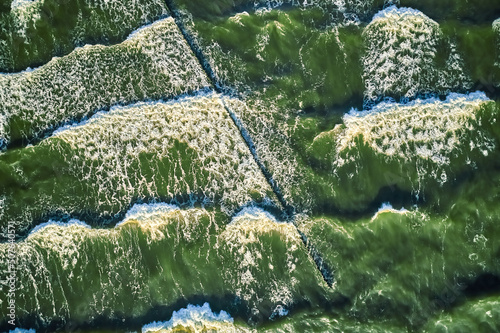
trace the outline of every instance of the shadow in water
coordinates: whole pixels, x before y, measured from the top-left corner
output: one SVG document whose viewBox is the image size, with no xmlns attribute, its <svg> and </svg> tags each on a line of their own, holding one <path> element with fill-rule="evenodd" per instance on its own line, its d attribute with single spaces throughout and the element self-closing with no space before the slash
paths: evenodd
<svg viewBox="0 0 500 333">
<path fill-rule="evenodd" d="M 110 313 L 113 309 L 109 309 L 110 314 L 104 314 L 89 321 L 76 322 L 66 318 L 62 318 L 48 322 L 43 321 L 36 313 L 32 313 L 25 316 L 22 321 L 18 322 L 18 326 L 22 327 L 36 329 L 37 333 L 64 332 L 123 331 L 129 332 L 134 331 L 139 332 L 143 326 L 156 321 L 161 322 L 168 321 L 172 316 L 173 312 L 191 305 L 202 305 L 207 301 L 210 305 L 211 310 L 215 313 L 219 313 L 223 310 L 230 314 L 237 321 L 244 321 L 251 327 L 256 328 L 276 320 L 272 317 L 272 313 L 264 310 L 265 304 L 260 307 L 258 314 L 253 313 L 247 303 L 236 295 L 227 294 L 223 296 L 196 295 L 186 298 L 180 299 L 169 305 L 160 305 L 152 306 L 145 314 L 138 316 L 123 314 L 113 314 L 112 318 Z M 314 308 L 320 308 L 325 311 L 340 310 L 351 304 L 350 300 L 341 295 L 337 295 L 335 299 L 331 301 L 325 301 L 320 304 L 315 304 Z M 302 300 L 295 303 L 291 306 L 289 315 L 305 310 L 312 309 L 310 302 L 306 300 Z M 3 320 L 0 324 L 0 331 L 7 331 L 13 328 Z M 267 309 L 272 308 L 267 305 Z"/>
</svg>

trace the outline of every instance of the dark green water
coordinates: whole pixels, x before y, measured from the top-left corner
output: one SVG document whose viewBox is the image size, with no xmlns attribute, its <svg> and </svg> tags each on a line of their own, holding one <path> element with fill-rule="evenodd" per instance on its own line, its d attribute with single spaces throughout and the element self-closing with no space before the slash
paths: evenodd
<svg viewBox="0 0 500 333">
<path fill-rule="evenodd" d="M 500 332 L 500 1 L 383 1 L 379 0 L 297 1 L 100 1 L 0 1 L 0 84 L 0 331 L 49 332 Z"/>
</svg>

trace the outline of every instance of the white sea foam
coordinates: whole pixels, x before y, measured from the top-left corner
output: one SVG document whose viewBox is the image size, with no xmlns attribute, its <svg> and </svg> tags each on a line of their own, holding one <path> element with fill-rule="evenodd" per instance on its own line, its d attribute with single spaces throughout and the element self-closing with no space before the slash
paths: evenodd
<svg viewBox="0 0 500 333">
<path fill-rule="evenodd" d="M 392 213 L 399 214 L 403 215 L 408 213 L 409 211 L 403 207 L 400 209 L 394 209 L 392 205 L 390 203 L 386 202 L 387 203 L 382 203 L 381 207 L 378 210 L 371 219 L 372 223 L 380 214 L 385 213 Z"/>
<path fill-rule="evenodd" d="M 500 18 L 496 19 L 492 24 L 492 28 L 498 33 L 500 33 Z"/>
<path fill-rule="evenodd" d="M 6 201 L 7 200 L 5 195 L 0 195 L 0 220 L 2 220 L 4 216 L 5 211 Z"/>
<path fill-rule="evenodd" d="M 276 306 L 276 307 L 273 313 L 274 316 L 281 317 L 287 316 L 289 313 L 289 312 L 284 306 L 280 304 L 281 305 Z"/>
<path fill-rule="evenodd" d="M 143 102 L 128 106 L 112 108 L 109 112 L 103 112 L 81 123 L 69 126 L 57 132 L 41 144 L 51 144 L 51 139 L 61 139 L 69 144 L 73 151 L 69 159 L 75 161 L 74 172 L 79 178 L 90 177 L 98 180 L 99 191 L 106 200 L 103 204 L 113 205 L 112 200 L 127 203 L 137 196 L 150 198 L 163 197 L 175 198 L 179 195 L 189 195 L 193 193 L 204 193 L 207 204 L 217 199 L 229 213 L 253 200 L 251 194 L 260 194 L 262 198 L 272 194 L 271 190 L 226 111 L 219 95 L 203 93 L 195 97 L 185 97 L 174 101 Z M 142 155 L 152 155 L 151 165 L 147 167 L 158 169 L 168 167 L 161 175 L 144 177 L 144 170 L 136 168 L 144 163 L 142 159 Z M 186 145 L 191 153 L 196 155 L 195 163 L 184 156 L 185 151 L 178 151 L 177 144 Z M 159 183 L 163 183 L 162 188 L 157 187 Z M 150 175 L 150 168 L 146 170 Z"/>
<path fill-rule="evenodd" d="M 60 134 L 65 132 L 77 129 L 96 120 L 105 116 L 111 111 L 115 110 L 118 108 L 125 108 L 122 106 L 112 106 L 109 111 L 99 111 L 94 114 L 89 118 L 83 118 L 81 121 L 63 125 L 59 127 L 51 133 L 50 137 L 56 137 Z M 134 105 L 139 105 L 137 104 L 133 104 L 125 107 L 131 107 Z"/>
<path fill-rule="evenodd" d="M 366 51 L 363 58 L 365 89 L 365 96 L 369 104 L 387 96 L 399 98 L 403 101 L 417 97 L 435 94 L 445 94 L 457 88 L 468 89 L 472 86 L 472 82 L 463 70 L 463 60 L 457 50 L 456 45 L 444 38 L 438 23 L 428 17 L 420 11 L 409 8 L 399 8 L 392 6 L 377 13 L 365 29 L 363 33 Z M 449 54 L 444 65 L 439 64 L 436 60 L 439 56 L 445 54 Z"/>
<path fill-rule="evenodd" d="M 154 322 L 143 326 L 142 331 L 144 333 L 164 332 L 175 331 L 180 329 L 187 330 L 190 332 L 204 332 L 208 331 L 227 332 L 235 327 L 233 326 L 234 320 L 227 312 L 222 311 L 218 314 L 212 312 L 209 303 L 205 303 L 201 306 L 188 304 L 187 308 L 184 308 L 173 312 L 171 319 L 165 322 Z"/>
<path fill-rule="evenodd" d="M 56 234 L 61 235 L 69 232 L 74 233 L 78 230 L 96 234 L 100 233 L 119 232 L 120 227 L 133 221 L 139 222 L 141 227 L 150 227 L 154 229 L 166 224 L 168 220 L 180 216 L 188 216 L 189 214 L 198 215 L 206 210 L 193 208 L 188 210 L 181 210 L 178 206 L 165 203 L 155 203 L 153 204 L 137 204 L 131 207 L 127 212 L 124 218 L 112 229 L 107 229 L 92 227 L 87 223 L 77 219 L 71 219 L 67 222 L 63 222 L 51 219 L 34 227 L 27 236 L 27 239 L 31 239 L 32 237 L 45 238 L 50 234 Z M 3 202 L 0 199 L 0 204 Z"/>
<path fill-rule="evenodd" d="M 228 278 L 232 279 L 237 287 L 236 294 L 246 301 L 253 302 L 257 296 L 255 290 L 259 289 L 262 282 L 255 276 L 257 268 L 261 266 L 267 252 L 273 250 L 273 246 L 268 243 L 262 245 L 262 237 L 275 237 L 284 243 L 285 253 L 280 254 L 280 260 L 269 265 L 269 269 L 274 270 L 274 266 L 280 265 L 281 269 L 286 269 L 291 275 L 297 268 L 298 263 L 297 259 L 303 248 L 300 236 L 293 224 L 280 222 L 275 219 L 272 215 L 258 208 L 251 207 L 245 209 L 235 216 L 218 238 L 217 246 L 228 250 L 239 264 L 238 268 Z M 268 299 L 277 305 L 270 317 L 286 315 L 288 306 L 294 302 L 294 283 L 281 283 L 277 282 L 267 286 Z"/>
<path fill-rule="evenodd" d="M 236 14 L 228 19 L 230 21 L 242 26 L 244 26 L 245 25 L 241 22 L 243 18 L 249 18 L 250 16 L 250 14 L 248 12 L 244 11 L 242 12 L 236 13 Z"/>
<path fill-rule="evenodd" d="M 40 234 L 40 233 L 44 232 L 44 229 L 55 228 L 66 228 L 75 227 L 80 228 L 91 229 L 91 226 L 82 221 L 81 221 L 77 219 L 72 219 L 67 222 L 63 222 L 52 220 L 50 220 L 44 223 L 42 223 L 38 225 L 34 228 L 31 231 L 28 236 L 28 238 L 36 234 Z"/>
<path fill-rule="evenodd" d="M 492 101 L 490 101 L 483 92 L 475 92 L 467 95 L 451 93 L 444 102 L 434 98 L 422 100 L 418 99 L 405 104 L 397 103 L 381 103 L 372 109 L 365 111 L 352 110 L 343 117 L 344 123 L 342 129 L 337 125 L 337 131 L 342 131 L 336 137 L 338 153 L 356 145 L 355 141 L 361 135 L 365 143 L 378 153 L 388 156 L 396 156 L 404 161 L 416 157 L 432 161 L 437 164 L 447 164 L 453 150 L 464 144 L 459 139 L 459 133 L 469 121 L 475 121 L 476 113 L 481 106 Z M 470 149 L 480 149 L 489 151 L 495 147 L 493 141 L 482 135 L 476 135 L 474 144 Z M 410 152 L 408 146 L 411 142 L 416 148 L 415 152 Z M 341 166 L 347 160 L 336 160 L 337 166 Z"/>
<path fill-rule="evenodd" d="M 176 96 L 211 86 L 208 79 L 181 34 L 173 19 L 169 17 L 142 28 L 121 44 L 110 46 L 95 45 L 78 48 L 68 55 L 60 58 L 55 57 L 48 63 L 35 69 L 18 73 L 0 75 L 0 102 L 4 107 L 0 121 L 0 141 L 7 145 L 10 140 L 21 139 L 10 137 L 10 122 L 12 117 L 25 122 L 27 128 L 20 131 L 30 139 L 74 118 L 86 117 L 97 110 L 105 109 L 116 103 L 126 104 L 130 101 L 161 96 Z M 152 74 L 157 76 L 154 90 L 147 86 Z M 115 68 L 118 61 L 122 62 L 119 67 Z M 148 78 L 142 78 L 147 72 Z M 137 63 L 138 58 L 143 62 Z"/>
<path fill-rule="evenodd" d="M 258 207 L 252 206 L 248 207 L 245 207 L 238 213 L 233 217 L 230 223 L 238 223 L 238 221 L 245 220 L 252 221 L 267 220 L 271 221 L 275 223 L 279 223 L 273 215 L 266 211 Z"/>
<path fill-rule="evenodd" d="M 448 94 L 445 100 L 443 101 L 435 97 L 424 99 L 416 99 L 406 103 L 390 102 L 381 102 L 377 104 L 372 108 L 368 110 L 358 110 L 354 108 L 344 115 L 344 121 L 348 120 L 351 117 L 364 117 L 373 114 L 390 111 L 395 108 L 402 107 L 407 107 L 407 108 L 437 105 L 446 103 L 455 104 L 457 108 L 468 103 L 472 103 L 474 104 L 491 101 L 483 91 L 477 91 L 468 94 L 452 93 Z"/>
<path fill-rule="evenodd" d="M 14 10 L 18 10 L 22 7 L 30 6 L 31 5 L 43 2 L 40 0 L 12 0 L 11 5 L 11 11 Z"/>
<path fill-rule="evenodd" d="M 0 114 L 0 149 L 6 146 L 10 138 L 10 134 L 8 132 L 8 121 L 7 117 L 3 114 Z"/>
<path fill-rule="evenodd" d="M 154 108 L 158 106 L 174 106 L 179 103 L 188 103 L 194 98 L 191 96 L 184 95 L 186 96 L 178 96 L 174 99 L 168 100 L 142 101 L 125 105 L 117 105 L 113 106 L 107 110 L 98 111 L 89 118 L 85 118 L 80 121 L 61 126 L 54 131 L 52 133 L 50 137 L 56 137 L 60 134 L 69 131 L 77 130 L 80 128 L 94 124 L 98 124 L 102 119 L 102 121 L 111 115 L 116 114 L 121 114 L 132 113 L 136 111 L 136 109 L 147 108 Z M 213 93 L 206 91 L 201 91 L 195 95 L 198 98 L 213 98 Z"/>
<path fill-rule="evenodd" d="M 80 244 L 79 240 L 95 232 L 89 225 L 79 220 L 73 219 L 66 223 L 58 221 L 50 220 L 37 226 L 33 229 L 25 240 L 18 243 L 18 256 L 21 258 L 32 258 L 39 257 L 40 253 L 35 250 L 36 246 L 44 248 L 49 248 L 59 260 L 63 269 L 71 269 L 77 264 L 77 260 L 80 256 Z"/>
<path fill-rule="evenodd" d="M 152 204 L 137 204 L 128 210 L 123 220 L 116 224 L 114 230 L 120 231 L 119 229 L 129 224 L 135 224 L 148 234 L 149 240 L 156 241 L 165 238 L 164 228 L 171 223 L 179 223 L 178 236 L 188 241 L 193 240 L 196 235 L 194 229 L 196 223 L 192 223 L 193 217 L 198 217 L 202 215 L 207 215 L 206 211 L 202 209 L 193 209 L 181 210 L 178 206 L 165 203 L 154 203 Z"/>
<path fill-rule="evenodd" d="M 137 39 L 143 37 L 144 34 L 149 34 L 149 30 L 153 29 L 157 27 L 162 24 L 165 21 L 173 19 L 169 16 L 166 17 L 161 19 L 160 19 L 145 25 L 141 26 L 134 30 L 127 36 L 126 40 L 132 40 Z"/>
<path fill-rule="evenodd" d="M 163 214 L 168 213 L 174 210 L 179 210 L 180 208 L 175 205 L 164 203 L 156 203 L 152 204 L 136 204 L 131 207 L 127 212 L 124 219 L 115 226 L 117 227 L 131 220 L 141 221 L 143 220 L 150 219 Z"/>
<path fill-rule="evenodd" d="M 276 231 L 280 233 L 286 240 L 292 243 L 300 244 L 300 238 L 293 224 L 279 221 L 270 213 L 256 207 L 250 207 L 244 209 L 232 218 L 231 222 L 227 226 L 223 234 L 224 241 L 235 247 L 240 247 L 254 242 L 258 242 L 258 235 L 269 233 Z"/>
<path fill-rule="evenodd" d="M 419 16 L 427 20 L 427 16 L 420 11 L 412 8 L 403 7 L 399 8 L 395 5 L 392 5 L 380 11 L 374 15 L 371 22 L 381 19 L 402 19 L 406 18 L 411 19 L 416 16 Z"/>
</svg>

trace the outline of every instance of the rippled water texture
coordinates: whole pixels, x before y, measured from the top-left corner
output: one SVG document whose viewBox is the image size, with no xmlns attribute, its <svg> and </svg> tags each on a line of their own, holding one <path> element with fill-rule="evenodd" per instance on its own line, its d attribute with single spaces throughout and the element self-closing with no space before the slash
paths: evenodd
<svg viewBox="0 0 500 333">
<path fill-rule="evenodd" d="M 314 0 L 310 1 L 184 0 L 0 0 L 0 332 L 500 332 L 500 1 L 451 0 Z"/>
</svg>

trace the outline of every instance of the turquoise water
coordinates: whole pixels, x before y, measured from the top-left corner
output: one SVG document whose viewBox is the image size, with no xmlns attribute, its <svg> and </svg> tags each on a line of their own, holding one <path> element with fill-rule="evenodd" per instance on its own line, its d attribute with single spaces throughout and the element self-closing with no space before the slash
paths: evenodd
<svg viewBox="0 0 500 333">
<path fill-rule="evenodd" d="M 92 1 L 0 1 L 0 309 L 0 331 L 12 332 L 500 332 L 500 126 L 500 1 L 341 1 Z"/>
</svg>

